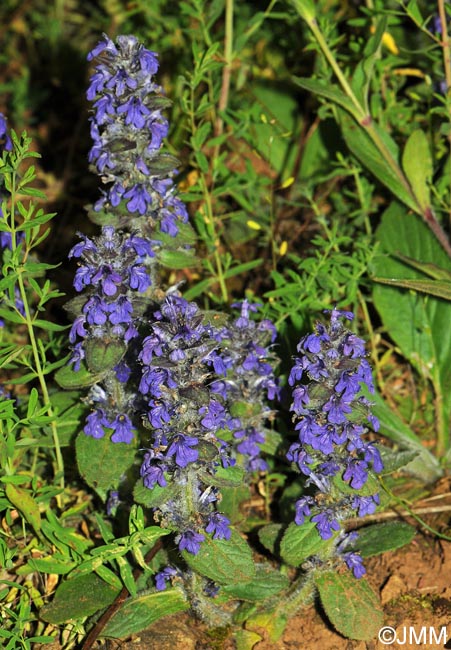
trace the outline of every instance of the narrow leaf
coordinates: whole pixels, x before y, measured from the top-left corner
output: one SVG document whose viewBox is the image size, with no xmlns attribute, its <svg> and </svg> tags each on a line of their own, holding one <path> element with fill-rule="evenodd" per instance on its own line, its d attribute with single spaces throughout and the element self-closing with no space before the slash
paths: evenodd
<svg viewBox="0 0 451 650">
<path fill-rule="evenodd" d="M 127 600 L 111 618 L 106 625 L 102 632 L 102 637 L 123 638 L 139 632 L 146 628 L 164 616 L 168 616 L 189 609 L 189 604 L 185 599 L 181 591 L 177 589 L 169 589 L 165 591 L 142 595 Z"/>
<path fill-rule="evenodd" d="M 433 169 L 431 152 L 428 140 L 423 131 L 417 129 L 411 133 L 405 145 L 402 159 L 403 169 L 421 208 L 424 210 L 430 206 L 430 194 L 429 185 L 432 179 Z"/>
</svg>

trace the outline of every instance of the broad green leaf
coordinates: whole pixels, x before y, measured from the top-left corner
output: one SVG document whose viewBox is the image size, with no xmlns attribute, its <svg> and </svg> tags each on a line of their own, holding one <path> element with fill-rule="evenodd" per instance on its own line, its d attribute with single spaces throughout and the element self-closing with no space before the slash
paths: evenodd
<svg viewBox="0 0 451 650">
<path fill-rule="evenodd" d="M 439 407 L 437 414 L 439 453 L 444 453 L 448 438 L 451 407 L 451 338 L 448 334 L 451 320 L 451 303 L 435 297 L 380 284 L 376 284 L 373 291 L 374 302 L 389 335 L 398 346 L 403 354 L 417 369 L 421 374 L 432 382 Z M 402 205 L 393 202 L 384 214 L 376 235 L 380 243 L 381 254 L 375 258 L 374 273 L 377 277 L 416 279 L 417 271 L 408 267 L 402 262 L 392 257 L 391 253 L 399 253 L 426 263 L 432 263 L 445 270 L 451 270 L 451 262 L 430 230 L 416 215 L 406 215 Z"/>
<path fill-rule="evenodd" d="M 221 510 L 230 520 L 232 524 L 243 523 L 245 517 L 242 512 L 241 509 L 242 504 L 252 496 L 248 485 L 242 484 L 241 486 L 235 487 L 226 487 L 221 489 L 222 498 L 220 506 Z"/>
<path fill-rule="evenodd" d="M 25 519 L 33 528 L 37 532 L 39 532 L 41 528 L 41 517 L 38 504 L 37 503 L 28 490 L 17 486 L 11 483 L 7 483 L 5 486 L 5 492 L 8 499 L 13 506 L 23 515 Z"/>
<path fill-rule="evenodd" d="M 408 289 L 440 298 L 451 302 L 451 281 L 427 280 L 418 279 L 414 280 L 387 278 L 373 277 L 373 280 L 382 284 Z"/>
<path fill-rule="evenodd" d="M 387 21 L 385 17 L 378 22 L 375 32 L 369 39 L 364 48 L 363 52 L 363 56 L 361 60 L 357 65 L 352 76 L 351 85 L 353 92 L 369 116 L 368 95 L 371 81 L 376 61 L 380 58 L 380 52 L 382 40 L 386 27 Z"/>
<path fill-rule="evenodd" d="M 236 465 L 228 468 L 218 467 L 214 475 L 209 474 L 205 474 L 206 482 L 219 488 L 232 487 L 241 487 L 245 481 L 246 473 L 244 469 Z M 203 476 L 202 471 L 199 475 Z"/>
<path fill-rule="evenodd" d="M 261 544 L 274 555 L 276 554 L 277 550 L 277 546 L 281 538 L 281 534 L 283 530 L 283 525 L 278 523 L 271 523 L 264 526 L 258 530 L 258 537 Z"/>
<path fill-rule="evenodd" d="M 380 452 L 383 464 L 383 469 L 379 474 L 383 476 L 404 468 L 413 460 L 418 456 L 418 451 L 413 450 L 393 451 L 390 449 L 377 445 Z"/>
<path fill-rule="evenodd" d="M 293 79 L 294 83 L 311 93 L 330 101 L 346 110 L 349 113 L 358 119 L 355 106 L 351 101 L 337 86 L 313 79 L 294 77 Z"/>
<path fill-rule="evenodd" d="M 65 366 L 59 369 L 55 374 L 55 380 L 61 388 L 71 390 L 85 388 L 90 386 L 102 380 L 105 373 L 94 374 L 88 371 L 85 365 L 82 362 L 79 371 L 74 371 L 72 366 Z"/>
<path fill-rule="evenodd" d="M 330 542 L 322 540 L 319 534 L 315 523 L 310 521 L 306 520 L 303 525 L 298 525 L 293 522 L 288 527 L 280 543 L 280 554 L 283 560 L 292 566 L 298 567 L 308 558 L 319 553 L 326 548 L 330 546 Z"/>
<path fill-rule="evenodd" d="M 234 636 L 236 640 L 236 650 L 253 650 L 258 642 L 262 641 L 262 636 L 259 634 L 250 630 L 238 629 Z"/>
<path fill-rule="evenodd" d="M 264 629 L 270 640 L 274 642 L 278 641 L 282 635 L 285 629 L 288 617 L 284 611 L 283 604 L 280 604 L 278 607 L 264 611 L 259 611 L 255 614 L 250 616 L 246 622 L 246 628 L 251 631 Z"/>
<path fill-rule="evenodd" d="M 377 634 L 383 623 L 383 612 L 378 598 L 364 578 L 357 579 L 349 572 L 341 574 L 331 571 L 317 573 L 315 581 L 322 605 L 328 618 L 338 632 L 348 638 L 359 640 L 372 640 L 376 638 Z"/>
<path fill-rule="evenodd" d="M 91 573 L 67 580 L 59 586 L 51 603 L 43 607 L 40 611 L 40 617 L 47 622 L 58 625 L 70 620 L 75 620 L 89 616 L 111 604 L 119 593 L 120 589 L 115 588 L 108 584 L 94 573 Z"/>
<path fill-rule="evenodd" d="M 78 468 L 81 475 L 86 482 L 92 487 L 107 490 L 114 486 L 118 485 L 122 475 L 133 463 L 135 455 L 135 445 L 123 443 L 112 443 L 107 433 L 102 439 L 96 439 L 82 432 L 77 436 L 76 443 L 76 455 Z"/>
<path fill-rule="evenodd" d="M 256 150 L 270 165 L 277 173 L 279 177 L 284 179 L 291 174 L 296 163 L 295 143 L 302 127 L 302 117 L 299 112 L 298 101 L 293 92 L 287 91 L 287 87 L 283 88 L 280 84 L 266 80 L 262 83 L 256 79 L 248 90 L 256 100 L 252 113 L 253 117 L 248 129 L 244 130 L 243 134 L 252 150 Z M 248 215 L 253 212 L 253 206 L 246 207 L 246 199 L 242 192 L 232 192 L 234 197 Z"/>
<path fill-rule="evenodd" d="M 162 249 L 158 254 L 158 260 L 163 266 L 174 269 L 182 269 L 195 266 L 199 261 L 195 254 L 189 250 L 174 250 Z"/>
<path fill-rule="evenodd" d="M 362 557 L 368 557 L 380 554 L 388 551 L 397 549 L 411 542 L 416 533 L 415 528 L 404 522 L 400 521 L 394 521 L 376 524 L 359 529 L 358 537 L 352 546 L 361 553 Z"/>
<path fill-rule="evenodd" d="M 227 585 L 223 588 L 225 593 L 241 600 L 253 602 L 260 602 L 267 598 L 276 594 L 289 586 L 289 582 L 288 578 L 273 568 L 269 565 L 257 566 L 255 576 L 250 582 L 239 583 L 235 585 Z"/>
<path fill-rule="evenodd" d="M 208 536 L 204 539 L 196 556 L 183 550 L 182 555 L 187 564 L 195 571 L 207 577 L 221 585 L 235 584 L 252 580 L 255 574 L 255 568 L 250 548 L 246 542 L 233 528 L 230 540 L 215 540 Z"/>
<path fill-rule="evenodd" d="M 164 616 L 168 616 L 189 609 L 189 604 L 184 597 L 181 591 L 177 589 L 168 589 L 162 592 L 148 593 L 127 600 L 111 618 L 102 631 L 102 637 L 123 638 L 139 632 L 146 628 Z"/>
<path fill-rule="evenodd" d="M 411 133 L 405 145 L 402 161 L 404 172 L 423 211 L 427 209 L 430 205 L 430 192 L 429 185 L 432 181 L 433 169 L 432 158 L 430 146 L 427 138 L 423 131 L 417 129 Z"/>
<path fill-rule="evenodd" d="M 139 479 L 136 483 L 133 492 L 133 497 L 135 502 L 143 505 L 149 508 L 153 508 L 161 506 L 170 499 L 178 498 L 179 487 L 174 484 L 168 484 L 167 486 L 163 487 L 157 484 L 151 489 L 147 488 L 143 483 L 143 479 Z"/>
<path fill-rule="evenodd" d="M 445 269 L 437 266 L 436 264 L 420 261 L 407 256 L 399 252 L 393 253 L 393 257 L 397 258 L 409 266 L 417 269 L 421 272 L 430 277 L 437 280 L 446 280 L 451 281 L 451 269 Z"/>
<path fill-rule="evenodd" d="M 349 149 L 364 166 L 384 185 L 392 192 L 394 196 L 417 213 L 419 211 L 419 207 L 408 186 L 398 162 L 399 155 L 396 143 L 374 123 L 370 124 L 372 131 L 377 137 L 380 147 L 376 146 L 366 127 L 358 123 L 342 110 L 338 109 L 339 121 L 345 141 Z M 382 147 L 385 153 L 380 152 Z"/>
<path fill-rule="evenodd" d="M 380 432 L 389 439 L 399 444 L 402 448 L 411 450 L 416 453 L 415 457 L 403 467 L 404 470 L 419 477 L 426 483 L 431 483 L 441 476 L 442 472 L 440 465 L 436 457 L 424 446 L 419 438 L 410 428 L 386 403 L 378 393 L 367 393 L 367 397 L 373 404 L 371 408 L 372 412 L 378 419 L 380 423 Z"/>
<path fill-rule="evenodd" d="M 125 342 L 119 338 L 108 341 L 99 338 L 93 337 L 87 340 L 84 347 L 86 356 L 86 363 L 89 370 L 92 374 L 104 373 L 111 370 L 120 362 L 126 351 L 127 347 Z"/>
</svg>

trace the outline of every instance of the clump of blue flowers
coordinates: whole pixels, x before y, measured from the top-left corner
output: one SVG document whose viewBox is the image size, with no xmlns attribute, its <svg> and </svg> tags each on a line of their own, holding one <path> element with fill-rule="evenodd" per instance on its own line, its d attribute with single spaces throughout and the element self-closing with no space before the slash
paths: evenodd
<svg viewBox="0 0 451 650">
<path fill-rule="evenodd" d="M 240 314 L 231 324 L 221 330 L 221 348 L 214 352 L 213 363 L 221 377 L 211 384 L 211 390 L 222 397 L 234 419 L 231 424 L 233 431 L 233 447 L 239 458 L 243 458 L 243 465 L 247 471 L 266 471 L 267 463 L 261 456 L 261 449 L 266 440 L 266 426 L 273 420 L 274 412 L 268 405 L 268 401 L 278 400 L 280 396 L 280 388 L 274 371 L 276 360 L 271 346 L 275 341 L 277 334 L 274 324 L 268 318 L 257 322 L 251 319 L 251 313 L 258 311 L 259 305 L 245 301 L 232 305 L 240 309 Z"/>
<path fill-rule="evenodd" d="M 177 162 L 173 156 L 159 151 L 168 132 L 168 121 L 160 112 L 171 103 L 164 96 L 162 88 L 153 81 L 159 67 L 157 53 L 147 49 L 133 36 L 119 36 L 115 43 L 106 36 L 88 55 L 88 60 L 96 60 L 95 70 L 87 94 L 88 99 L 94 102 L 94 114 L 91 120 L 91 133 L 94 143 L 88 158 L 107 187 L 93 208 L 97 211 L 104 209 L 108 212 L 122 204 L 129 215 L 145 216 L 145 231 L 151 235 L 158 229 L 173 236 L 177 234 L 179 224 L 188 221 L 188 216 L 184 203 L 176 196 L 173 179 Z"/>
<path fill-rule="evenodd" d="M 306 487 L 313 488 L 314 494 L 304 494 L 296 503 L 295 523 L 301 526 L 308 517 L 314 522 L 322 539 L 327 540 L 336 535 L 337 551 L 358 578 L 365 573 L 359 554 L 345 550 L 353 540 L 342 533 L 341 521 L 352 516 L 363 516 L 374 512 L 379 502 L 378 493 L 368 489 L 369 471 L 380 472 L 384 466 L 377 446 L 363 437 L 369 426 L 377 431 L 379 423 L 370 410 L 371 405 L 360 389 L 364 384 L 370 392 L 374 391 L 370 366 L 366 358 L 364 341 L 354 334 L 343 324 L 343 320 L 353 320 L 353 313 L 335 309 L 330 312 L 330 325 L 317 324 L 315 332 L 302 338 L 297 348 L 299 353 L 289 377 L 289 382 L 293 389 L 293 401 L 291 407 L 299 438 L 289 449 L 287 456 L 307 478 Z"/>
<path fill-rule="evenodd" d="M 163 519 L 165 525 L 179 531 L 177 537 L 179 549 L 196 555 L 205 537 L 203 531 L 218 539 L 230 538 L 229 519 L 212 508 L 220 493 L 210 480 L 218 467 L 227 467 L 234 463 L 230 456 L 230 447 L 221 436 L 221 431 L 229 427 L 231 418 L 221 399 L 214 394 L 209 387 L 213 374 L 210 367 L 217 344 L 217 330 L 207 322 L 197 306 L 176 295 L 169 295 L 155 312 L 149 325 L 150 333 L 144 340 L 139 357 L 143 370 L 138 390 L 147 402 L 147 418 L 151 428 L 150 439 L 140 471 L 144 485 L 151 490 L 156 486 L 165 487 L 169 482 L 176 486 L 176 496 L 159 505 L 157 517 Z"/>
<path fill-rule="evenodd" d="M 128 385 L 137 353 L 131 353 L 131 342 L 139 336 L 139 326 L 145 313 L 155 302 L 155 293 L 161 291 L 158 286 L 156 252 L 160 248 L 159 232 L 175 238 L 181 225 L 188 217 L 184 204 L 176 195 L 173 179 L 177 160 L 161 150 L 163 138 L 167 135 L 168 124 L 161 112 L 169 103 L 153 78 L 159 67 L 157 55 L 140 44 L 134 36 L 119 36 L 115 43 L 106 36 L 88 55 L 88 60 L 96 60 L 95 68 L 87 94 L 95 109 L 90 120 L 94 143 L 88 158 L 106 188 L 90 213 L 90 218 L 102 226 L 100 235 L 90 238 L 80 234 L 81 241 L 73 247 L 69 256 L 79 261 L 74 281 L 74 288 L 80 295 L 67 306 L 75 319 L 69 336 L 72 346 L 72 363 L 75 371 L 79 371 L 83 363 L 91 373 L 112 371 L 92 387 L 86 400 L 93 407 L 84 427 L 85 434 L 101 439 L 109 430 L 111 442 L 131 443 L 137 432 L 132 422 L 136 415 L 135 388 Z"/>
</svg>

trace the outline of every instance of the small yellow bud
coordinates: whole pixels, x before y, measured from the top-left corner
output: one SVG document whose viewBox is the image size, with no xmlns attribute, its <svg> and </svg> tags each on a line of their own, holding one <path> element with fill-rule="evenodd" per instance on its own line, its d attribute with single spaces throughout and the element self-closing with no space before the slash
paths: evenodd
<svg viewBox="0 0 451 650">
<path fill-rule="evenodd" d="M 288 248 L 288 244 L 286 240 L 284 240 L 280 245 L 279 250 L 279 254 L 280 256 L 284 256 L 287 252 Z"/>
<path fill-rule="evenodd" d="M 248 220 L 247 222 L 247 226 L 252 229 L 255 230 L 261 230 L 261 228 L 260 224 L 255 221 L 251 220 Z"/>
</svg>

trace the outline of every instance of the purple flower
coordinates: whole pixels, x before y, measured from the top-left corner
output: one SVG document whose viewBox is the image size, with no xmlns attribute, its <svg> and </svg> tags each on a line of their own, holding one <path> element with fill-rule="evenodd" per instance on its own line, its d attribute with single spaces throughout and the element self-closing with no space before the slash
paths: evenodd
<svg viewBox="0 0 451 650">
<path fill-rule="evenodd" d="M 314 497 L 304 496 L 297 501 L 295 505 L 295 523 L 298 525 L 302 525 L 307 517 L 311 514 L 311 508 L 315 502 L 313 498 Z"/>
<path fill-rule="evenodd" d="M 104 437 L 105 433 L 105 427 L 109 427 L 110 425 L 106 417 L 105 411 L 102 409 L 97 409 L 87 416 L 85 426 L 83 430 L 85 434 L 93 437 L 99 439 Z"/>
<path fill-rule="evenodd" d="M 161 571 L 155 574 L 155 586 L 157 591 L 161 591 L 165 590 L 167 586 L 166 582 L 179 573 L 174 567 L 168 566 Z"/>
<path fill-rule="evenodd" d="M 185 468 L 188 464 L 196 461 L 198 457 L 198 450 L 192 448 L 198 444 L 197 438 L 188 436 L 184 434 L 178 434 L 173 440 L 167 451 L 167 457 L 169 458 L 175 454 L 175 461 L 178 467 Z"/>
<path fill-rule="evenodd" d="M 349 569 L 353 571 L 354 576 L 358 579 L 362 577 L 366 572 L 366 570 L 363 564 L 363 560 L 359 554 L 355 552 L 348 552 L 343 554 L 343 558 L 345 562 Z"/>
<path fill-rule="evenodd" d="M 213 539 L 225 539 L 227 540 L 231 538 L 230 521 L 226 516 L 221 514 L 218 512 L 213 512 L 209 517 L 207 527 L 206 525 L 205 531 L 208 533 L 213 533 Z"/>
<path fill-rule="evenodd" d="M 200 549 L 200 544 L 205 540 L 205 536 L 192 530 L 187 530 L 181 534 L 178 544 L 179 550 L 182 551 L 184 550 L 196 556 Z"/>
<path fill-rule="evenodd" d="M 340 526 L 335 516 L 334 512 L 330 509 L 326 508 L 326 509 L 315 515 L 311 519 L 311 521 L 315 522 L 319 533 L 322 539 L 326 540 L 332 538 L 333 532 L 331 531 L 336 531 L 340 530 Z"/>
<path fill-rule="evenodd" d="M 354 458 L 351 458 L 348 462 L 347 467 L 343 475 L 343 480 L 349 481 L 352 488 L 357 490 L 363 487 L 367 480 L 368 476 L 368 464 L 366 461 Z"/>
<path fill-rule="evenodd" d="M 134 435 L 135 430 L 129 417 L 125 414 L 118 414 L 110 425 L 114 432 L 111 438 L 111 442 L 116 443 L 122 442 L 128 444 L 132 442 Z"/>
</svg>

